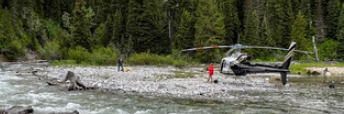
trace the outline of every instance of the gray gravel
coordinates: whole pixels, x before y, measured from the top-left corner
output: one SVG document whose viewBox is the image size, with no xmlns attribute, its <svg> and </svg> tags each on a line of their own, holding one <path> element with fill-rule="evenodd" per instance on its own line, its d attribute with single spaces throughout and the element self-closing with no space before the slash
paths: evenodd
<svg viewBox="0 0 344 114">
<path fill-rule="evenodd" d="M 258 91 L 262 92 L 267 91 L 277 91 L 281 89 L 275 86 L 277 83 L 269 83 L 268 79 L 273 79 L 269 76 L 277 76 L 277 74 L 265 74 L 265 76 L 256 78 L 251 76 L 249 77 L 242 77 L 236 78 L 232 76 L 228 77 L 218 72 L 214 72 L 213 79 L 219 80 L 218 84 L 206 82 L 208 75 L 207 71 L 203 71 L 203 68 L 194 68 L 180 69 L 173 67 L 140 66 L 136 66 L 124 67 L 129 70 L 130 68 L 131 72 L 118 72 L 116 66 L 100 67 L 66 67 L 46 66 L 48 67 L 34 68 L 39 72 L 36 74 L 42 78 L 55 79 L 61 80 L 66 75 L 68 70 L 74 72 L 81 77 L 82 82 L 90 86 L 98 86 L 101 91 L 107 91 L 126 94 L 151 95 L 158 96 L 163 96 L 183 98 L 200 99 L 223 100 L 232 100 L 238 97 L 231 96 L 231 92 L 239 92 Z M 181 73 L 184 77 L 179 79 L 178 77 Z"/>
</svg>

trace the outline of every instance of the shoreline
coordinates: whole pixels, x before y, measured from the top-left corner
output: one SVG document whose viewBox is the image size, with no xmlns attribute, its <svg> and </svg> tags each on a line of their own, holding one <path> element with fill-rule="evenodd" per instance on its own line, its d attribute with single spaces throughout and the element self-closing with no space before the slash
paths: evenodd
<svg viewBox="0 0 344 114">
<path fill-rule="evenodd" d="M 127 95 L 140 95 L 146 97 L 154 96 L 159 97 L 163 97 L 183 99 L 200 100 L 206 100 L 226 102 L 227 101 L 239 101 L 241 97 L 245 97 L 245 94 L 254 93 L 262 94 L 269 93 L 280 93 L 294 91 L 298 91 L 299 88 L 295 88 L 293 83 L 286 83 L 290 86 L 282 86 L 280 82 L 275 80 L 279 77 L 279 74 L 257 74 L 257 77 L 251 76 L 233 77 L 235 76 L 225 76 L 217 71 L 214 71 L 213 80 L 217 79 L 220 83 L 207 83 L 208 72 L 203 70 L 205 68 L 187 68 L 181 69 L 169 66 L 165 67 L 147 66 L 124 66 L 132 72 L 117 72 L 117 66 L 86 66 L 88 67 L 80 66 L 52 66 L 45 64 L 41 64 L 36 66 L 25 65 L 18 67 L 21 70 L 17 75 L 24 75 L 20 73 L 24 73 L 31 75 L 31 71 L 37 70 L 37 80 L 44 81 L 55 79 L 60 80 L 65 77 L 68 71 L 72 71 L 77 75 L 81 76 L 81 80 L 85 85 L 99 87 L 99 90 L 94 91 L 109 92 Z M 14 71 L 19 72 L 12 66 L 9 67 L 1 70 L 5 71 L 11 69 Z M 288 75 L 292 77 L 300 75 Z M 270 79 L 267 83 L 266 79 Z"/>
<path fill-rule="evenodd" d="M 324 69 L 327 68 L 328 68 L 328 69 L 331 73 L 332 74 L 340 75 L 344 75 L 344 67 L 307 67 L 304 69 L 312 71 L 316 71 L 322 74 L 323 74 Z"/>
<path fill-rule="evenodd" d="M 219 83 L 207 83 L 208 72 L 202 71 L 202 68 L 196 68 L 180 69 L 172 67 L 139 66 L 124 67 L 133 71 L 131 72 L 118 72 L 116 66 L 98 67 L 63 67 L 49 66 L 44 69 L 38 69 L 37 73 L 40 78 L 55 79 L 61 79 L 66 75 L 67 71 L 71 71 L 81 76 L 81 81 L 87 85 L 99 87 L 99 91 L 110 92 L 121 94 L 139 95 L 146 96 L 168 97 L 185 99 L 202 100 L 228 101 L 239 100 L 237 98 L 238 94 L 230 94 L 234 92 L 237 93 L 260 92 L 282 91 L 290 89 L 287 87 L 275 87 L 281 83 L 279 82 L 273 82 L 271 83 L 265 82 L 265 78 L 257 78 L 251 77 L 251 80 L 246 80 L 245 76 L 237 79 L 233 77 L 228 77 L 224 76 L 218 72 L 214 72 L 213 79 L 219 80 Z M 177 73 L 185 73 L 187 77 L 181 78 L 176 78 Z M 270 75 L 265 76 L 269 77 Z"/>
</svg>

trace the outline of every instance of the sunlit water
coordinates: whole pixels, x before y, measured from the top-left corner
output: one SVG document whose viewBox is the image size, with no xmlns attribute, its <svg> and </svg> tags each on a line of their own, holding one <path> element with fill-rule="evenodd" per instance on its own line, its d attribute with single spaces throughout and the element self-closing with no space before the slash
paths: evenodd
<svg viewBox="0 0 344 114">
<path fill-rule="evenodd" d="M 62 90 L 49 86 L 45 82 L 40 81 L 29 73 L 20 76 L 14 71 L 0 70 L 0 108 L 5 109 L 15 105 L 26 106 L 32 106 L 37 114 L 57 112 L 70 112 L 77 109 L 82 114 L 151 114 L 174 113 L 191 113 L 195 114 L 212 113 L 218 114 L 225 113 L 285 113 L 307 113 L 311 114 L 318 113 L 344 113 L 344 90 L 343 86 L 344 78 L 337 76 L 326 77 L 322 76 L 313 76 L 289 77 L 290 88 L 284 87 L 272 90 L 267 90 L 263 89 L 255 91 L 233 91 L 229 97 L 234 97 L 228 101 L 190 100 L 174 98 L 147 96 L 129 95 L 114 93 L 94 91 L 71 91 Z M 336 81 L 335 89 L 329 89 L 328 82 L 333 80 Z M 245 85 L 239 85 L 238 88 L 245 88 Z"/>
</svg>

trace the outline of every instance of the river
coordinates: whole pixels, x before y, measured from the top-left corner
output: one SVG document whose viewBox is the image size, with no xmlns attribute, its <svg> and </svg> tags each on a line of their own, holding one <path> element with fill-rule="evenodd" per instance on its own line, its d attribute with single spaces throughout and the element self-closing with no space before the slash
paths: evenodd
<svg viewBox="0 0 344 114">
<path fill-rule="evenodd" d="M 283 87 L 279 89 L 273 90 L 241 91 L 233 91 L 231 96 L 233 100 L 231 101 L 196 100 L 175 98 L 134 95 L 96 91 L 70 91 L 58 89 L 56 87 L 48 86 L 44 81 L 38 81 L 38 78 L 30 73 L 22 73 L 18 76 L 18 70 L 28 68 L 21 66 L 15 70 L 11 69 L 2 68 L 0 72 L 0 109 L 6 109 L 16 105 L 23 106 L 32 106 L 36 114 L 43 114 L 55 112 L 70 112 L 76 110 L 83 114 L 170 114 L 217 114 L 226 113 L 224 114 L 253 113 L 307 113 L 311 114 L 334 113 L 344 113 L 344 87 L 342 83 L 344 80 L 341 76 L 332 76 L 328 77 L 320 76 L 298 76 L 289 78 L 290 87 Z M 335 80 L 335 89 L 329 89 L 327 82 Z M 237 88 L 245 88 L 243 84 Z"/>
</svg>

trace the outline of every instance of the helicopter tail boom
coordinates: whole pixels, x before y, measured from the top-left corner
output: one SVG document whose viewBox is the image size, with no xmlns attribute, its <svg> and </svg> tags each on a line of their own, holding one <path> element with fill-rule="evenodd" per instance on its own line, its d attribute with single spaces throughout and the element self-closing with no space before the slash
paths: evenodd
<svg viewBox="0 0 344 114">
<path fill-rule="evenodd" d="M 291 65 L 292 58 L 294 54 L 294 50 L 296 45 L 296 42 L 292 42 L 288 50 L 288 52 L 281 67 L 281 68 L 289 71 L 290 63 Z M 287 72 L 280 72 L 281 76 L 281 80 L 283 85 L 285 85 L 287 81 Z"/>
</svg>

